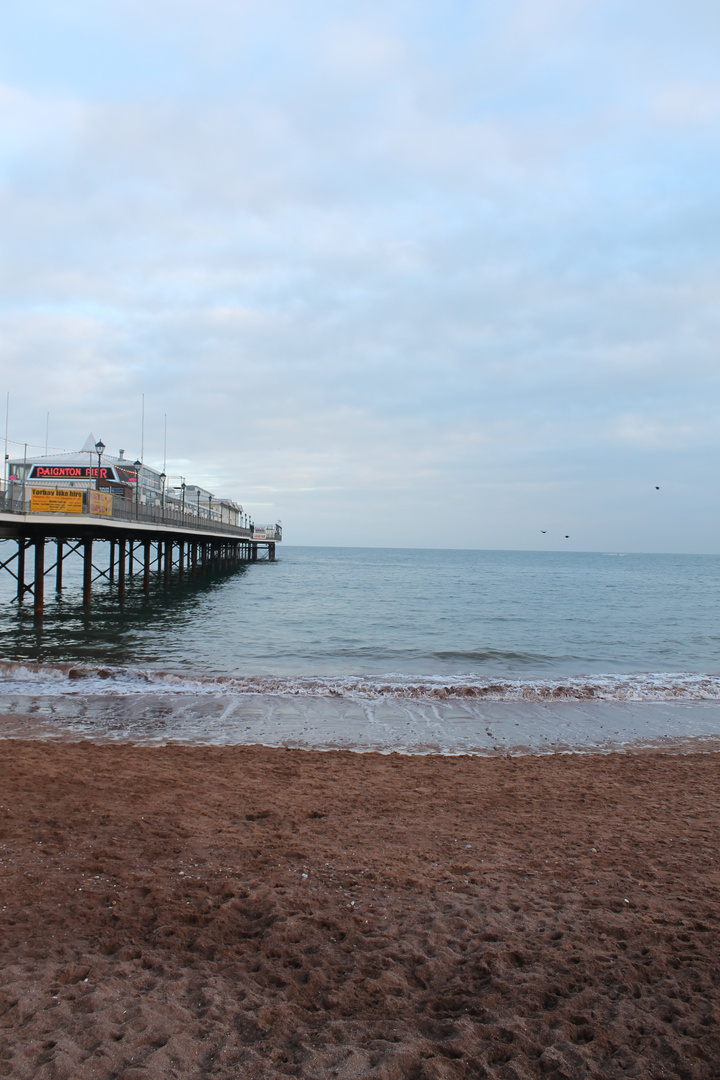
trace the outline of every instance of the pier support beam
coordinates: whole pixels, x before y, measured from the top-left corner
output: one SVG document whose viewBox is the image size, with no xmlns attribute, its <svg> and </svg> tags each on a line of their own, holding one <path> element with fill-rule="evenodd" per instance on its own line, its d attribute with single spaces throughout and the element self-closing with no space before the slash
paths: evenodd
<svg viewBox="0 0 720 1080">
<path fill-rule="evenodd" d="M 113 584 L 115 579 L 115 541 L 111 539 L 110 544 L 109 578 L 110 584 Z"/>
<path fill-rule="evenodd" d="M 118 559 L 118 597 L 120 602 L 124 601 L 125 597 L 126 579 L 125 580 L 126 570 L 126 543 L 124 539 L 119 540 Z"/>
<path fill-rule="evenodd" d="M 45 540 L 45 536 L 35 537 L 34 582 L 34 614 L 36 619 L 40 619 L 43 615 L 44 599 L 44 560 Z"/>
<path fill-rule="evenodd" d="M 25 537 L 18 539 L 18 553 L 17 557 L 18 561 L 17 578 L 17 598 L 19 603 L 23 603 L 25 590 L 25 550 L 26 544 Z"/>
<path fill-rule="evenodd" d="M 179 556 L 179 580 L 183 582 L 185 575 L 185 542 L 181 539 L 178 544 Z"/>
<path fill-rule="evenodd" d="M 83 543 L 83 603 L 85 607 L 89 607 L 91 602 L 92 566 L 92 558 L 93 542 L 91 538 L 86 538 Z"/>
<path fill-rule="evenodd" d="M 191 572 L 193 577 L 196 576 L 197 568 L 197 543 L 195 540 L 192 544 L 191 555 Z"/>
<path fill-rule="evenodd" d="M 150 571 L 151 547 L 150 542 L 146 540 L 143 545 L 144 549 L 143 585 L 144 590 L 146 594 L 149 593 L 150 583 Z"/>
<path fill-rule="evenodd" d="M 56 543 L 56 573 L 55 590 L 58 595 L 62 592 L 63 584 L 63 541 L 59 538 Z"/>
<path fill-rule="evenodd" d="M 268 546 L 268 557 L 269 561 L 275 561 L 275 543 L 270 543 Z"/>
<path fill-rule="evenodd" d="M 134 547 L 135 543 L 132 538 L 129 542 L 128 576 L 132 580 L 134 567 L 133 568 L 134 556 Z"/>
<path fill-rule="evenodd" d="M 258 555 L 258 545 L 256 541 L 251 544 L 251 561 L 257 561 Z"/>
<path fill-rule="evenodd" d="M 164 563 L 164 580 L 165 586 L 169 584 L 171 566 L 173 545 L 172 541 L 165 541 L 164 548 L 165 548 Z"/>
</svg>

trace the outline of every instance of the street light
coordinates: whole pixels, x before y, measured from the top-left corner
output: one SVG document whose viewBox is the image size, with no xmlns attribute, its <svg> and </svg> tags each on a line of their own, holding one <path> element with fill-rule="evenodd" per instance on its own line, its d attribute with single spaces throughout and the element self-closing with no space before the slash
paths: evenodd
<svg viewBox="0 0 720 1080">
<path fill-rule="evenodd" d="M 197 515 L 198 521 L 200 518 L 200 490 L 198 487 L 197 492 Z"/>
<path fill-rule="evenodd" d="M 96 490 L 100 490 L 100 477 L 101 457 L 106 447 L 100 438 L 95 444 L 95 450 L 98 456 L 98 471 L 96 481 Z"/>
<path fill-rule="evenodd" d="M 165 493 L 166 473 L 163 471 L 160 475 L 160 479 L 162 483 L 161 508 L 164 513 L 165 499 Z"/>
<path fill-rule="evenodd" d="M 213 498 L 212 494 L 208 494 L 208 520 L 210 523 L 211 517 L 211 508 L 212 498 Z"/>
<path fill-rule="evenodd" d="M 136 513 L 136 519 L 138 518 L 139 508 L 139 488 L 140 484 L 139 477 L 140 470 L 142 466 L 142 463 L 139 459 L 134 462 L 134 467 L 136 475 L 136 487 L 135 491 Z"/>
<path fill-rule="evenodd" d="M 182 491 L 182 514 L 184 520 L 185 510 L 185 502 L 186 484 L 184 478 L 181 485 Z"/>
</svg>

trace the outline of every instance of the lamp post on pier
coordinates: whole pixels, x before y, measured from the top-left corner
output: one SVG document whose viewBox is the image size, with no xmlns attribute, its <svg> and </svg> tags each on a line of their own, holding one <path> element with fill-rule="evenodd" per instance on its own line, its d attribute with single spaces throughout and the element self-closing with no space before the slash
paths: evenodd
<svg viewBox="0 0 720 1080">
<path fill-rule="evenodd" d="M 95 444 L 95 448 L 98 458 L 98 468 L 96 480 L 96 490 L 100 491 L 100 480 L 101 458 L 106 447 L 100 438 Z"/>
<path fill-rule="evenodd" d="M 138 458 L 134 463 L 136 482 L 135 496 L 136 510 L 136 520 L 139 515 L 139 504 L 140 472 L 142 465 L 142 463 Z"/>
<path fill-rule="evenodd" d="M 161 504 L 161 508 L 164 514 L 165 502 L 165 486 L 167 477 L 164 471 L 160 474 L 160 478 L 162 485 Z"/>
</svg>

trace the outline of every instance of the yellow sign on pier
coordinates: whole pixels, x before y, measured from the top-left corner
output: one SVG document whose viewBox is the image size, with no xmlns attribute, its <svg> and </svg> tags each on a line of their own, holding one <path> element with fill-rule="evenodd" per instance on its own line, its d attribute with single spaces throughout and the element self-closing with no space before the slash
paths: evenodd
<svg viewBox="0 0 720 1080">
<path fill-rule="evenodd" d="M 68 513 L 81 514 L 83 510 L 83 494 L 82 490 L 62 489 L 53 487 L 43 488 L 32 487 L 31 492 L 31 512 Z"/>
<path fill-rule="evenodd" d="M 112 516 L 112 494 L 105 492 L 90 490 L 88 493 L 88 509 L 90 514 L 106 516 Z"/>
</svg>

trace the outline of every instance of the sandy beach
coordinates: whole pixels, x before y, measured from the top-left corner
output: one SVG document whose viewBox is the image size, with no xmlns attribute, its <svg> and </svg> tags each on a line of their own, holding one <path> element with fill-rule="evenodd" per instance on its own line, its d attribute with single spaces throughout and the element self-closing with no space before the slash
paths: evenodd
<svg viewBox="0 0 720 1080">
<path fill-rule="evenodd" d="M 392 1080 L 469 1077 L 717 1077 L 720 1073 L 720 867 L 718 863 L 720 754 L 659 752 L 481 759 L 319 752 L 248 747 L 139 747 L 8 739 L 1 741 L 0 850 L 0 1076 L 44 1080 L 159 1077 L 323 1078 Z"/>
</svg>

